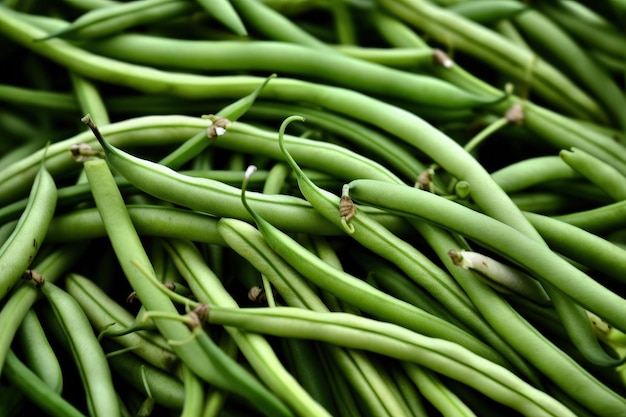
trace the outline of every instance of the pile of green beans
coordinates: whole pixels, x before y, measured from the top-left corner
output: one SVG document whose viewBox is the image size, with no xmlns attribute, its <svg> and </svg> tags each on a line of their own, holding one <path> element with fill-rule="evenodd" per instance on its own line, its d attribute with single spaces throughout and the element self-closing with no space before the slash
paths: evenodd
<svg viewBox="0 0 626 417">
<path fill-rule="evenodd" d="M 0 87 L 0 416 L 241 416 L 302 417 L 495 416 L 626 416 L 626 95 L 626 6 L 624 2 L 487 0 L 165 0 L 36 2 L 28 0 L 1 0 L 0 5 L 0 56 L 5 64 Z"/>
</svg>

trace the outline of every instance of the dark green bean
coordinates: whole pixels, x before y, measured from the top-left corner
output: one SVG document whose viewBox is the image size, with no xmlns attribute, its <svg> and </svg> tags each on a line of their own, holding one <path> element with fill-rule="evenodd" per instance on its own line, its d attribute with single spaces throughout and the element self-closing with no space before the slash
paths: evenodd
<svg viewBox="0 0 626 417">
<path fill-rule="evenodd" d="M 345 313 L 320 313 L 298 308 L 284 307 L 244 309 L 220 308 L 210 308 L 207 320 L 211 323 L 242 328 L 257 332 L 271 334 L 282 337 L 306 338 L 379 353 L 398 359 L 416 363 L 469 385 L 498 401 L 529 416 L 546 415 L 558 416 L 575 415 L 541 391 L 527 384 L 513 374 L 497 365 L 476 355 L 456 344 L 440 339 L 434 339 L 418 334 L 399 326 Z M 619 412 L 618 408 L 612 412 Z"/>
<path fill-rule="evenodd" d="M 0 270 L 2 274 L 0 278 L 0 300 L 4 298 L 19 279 L 27 268 L 43 243 L 48 226 L 54 213 L 57 197 L 56 185 L 50 174 L 42 164 L 33 184 L 28 202 L 13 232 L 0 248 Z"/>
<path fill-rule="evenodd" d="M 85 390 L 87 405 L 90 415 L 95 416 L 106 416 L 111 417 L 119 415 L 119 409 L 111 374 L 103 351 L 84 312 L 74 298 L 51 282 L 47 282 L 40 288 L 51 306 L 57 322 L 62 329 L 75 361 Z"/>
<path fill-rule="evenodd" d="M 173 18 L 191 12 L 197 8 L 191 2 L 176 0 L 139 0 L 128 3 L 119 3 L 110 6 L 93 9 L 83 14 L 71 24 L 40 39 L 45 40 L 58 37 L 64 37 L 82 39 L 92 37 L 104 37 L 135 26 Z"/>
<path fill-rule="evenodd" d="M 39 408 L 47 413 L 51 416 L 62 417 L 86 417 L 82 413 L 66 400 L 57 392 L 51 388 L 38 376 L 32 371 L 10 350 L 6 359 L 5 367 L 3 374 L 15 387 L 19 387 L 24 396 L 27 398 Z"/>
</svg>

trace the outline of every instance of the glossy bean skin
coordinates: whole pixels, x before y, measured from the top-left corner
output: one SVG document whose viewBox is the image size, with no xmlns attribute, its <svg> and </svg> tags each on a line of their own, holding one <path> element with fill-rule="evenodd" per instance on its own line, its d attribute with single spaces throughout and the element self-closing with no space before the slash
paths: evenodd
<svg viewBox="0 0 626 417">
<path fill-rule="evenodd" d="M 102 141 L 108 163 L 136 187 L 153 196 L 196 210 L 216 216 L 226 216 L 249 220 L 253 220 L 241 203 L 239 189 L 214 180 L 186 176 L 161 165 L 131 155 L 113 146 L 106 141 Z M 260 211 L 283 229 L 317 233 L 337 233 L 336 228 L 322 217 L 305 201 L 296 197 L 285 195 L 268 196 L 261 193 L 251 193 L 251 200 L 261 203 Z M 392 223 L 399 219 L 382 215 Z"/>
<path fill-rule="evenodd" d="M 16 341 L 18 342 L 26 364 L 52 391 L 61 394 L 63 387 L 63 377 L 60 363 L 56 355 L 34 310 L 30 309 L 26 314 L 16 334 Z"/>
<path fill-rule="evenodd" d="M 60 417 L 85 417 L 85 415 L 63 398 L 59 393 L 49 386 L 23 363 L 15 354 L 12 350 L 7 356 L 5 369 L 3 374 L 13 385 L 20 388 L 21 392 L 32 402 L 51 416 Z"/>
<path fill-rule="evenodd" d="M 359 201 L 408 216 L 419 217 L 441 225 L 445 228 L 457 231 L 498 252 L 515 263 L 524 267 L 542 279 L 548 280 L 566 294 L 587 308 L 600 314 L 619 328 L 626 328 L 626 323 L 619 313 L 626 301 L 621 297 L 609 290 L 596 284 L 585 274 L 549 251 L 542 245 L 522 236 L 507 226 L 488 217 L 428 193 L 422 193 L 409 187 L 370 180 L 357 180 L 350 183 L 350 195 Z M 533 257 L 523 256 L 533 252 Z"/>
<path fill-rule="evenodd" d="M 319 405 L 297 382 L 290 373 L 286 370 L 267 340 L 258 334 L 241 331 L 233 327 L 225 327 L 229 334 L 235 341 L 246 358 L 264 383 L 280 395 L 299 415 L 310 416 L 329 417 L 328 411 Z M 165 246 L 180 272 L 187 282 L 193 294 L 202 302 L 228 307 L 237 307 L 237 303 L 225 289 L 219 279 L 209 267 L 197 248 L 189 241 L 169 239 Z"/>
<path fill-rule="evenodd" d="M 72 273 L 65 278 L 65 290 L 78 302 L 96 331 L 103 332 L 106 338 L 106 330 L 114 332 L 131 326 L 135 318 L 122 306 L 118 304 L 93 282 L 83 276 Z M 142 358 L 152 365 L 166 371 L 173 372 L 178 364 L 178 360 L 165 340 L 151 336 L 143 332 L 134 332 L 123 336 L 113 338 L 114 341 L 123 347 L 132 348 L 134 354 Z"/>
<path fill-rule="evenodd" d="M 24 317 L 32 307 L 40 294 L 34 282 L 28 281 L 20 282 L 7 298 L 0 311 L 0 371 L 17 331 Z M 84 245 L 69 245 L 63 246 L 49 254 L 43 259 L 34 265 L 34 269 L 43 276 L 45 281 L 54 282 L 72 266 L 83 253 Z"/>
<path fill-rule="evenodd" d="M 119 262 L 129 282 L 146 309 L 172 315 L 176 314 L 176 309 L 168 297 L 146 280 L 146 276 L 155 277 L 154 269 L 136 232 L 106 161 L 100 159 L 85 161 L 85 170 L 94 195 L 94 199 L 102 217 L 109 237 Z M 195 371 L 202 379 L 234 392 L 239 392 L 240 387 L 224 373 L 219 371 L 196 340 L 191 339 L 188 343 L 172 345 L 173 350 L 182 361 L 188 364 L 194 364 L 201 358 L 205 358 L 202 367 L 194 367 Z M 166 319 L 154 319 L 155 324 L 160 333 L 169 340 L 188 340 L 191 332 L 182 324 Z M 275 396 L 268 390 L 262 400 L 255 405 L 268 415 L 277 416 L 291 416 L 291 411 Z M 90 123 L 90 119 L 85 119 L 85 123 Z"/>
<path fill-rule="evenodd" d="M 215 218 L 199 213 L 188 210 L 162 206 L 150 205 L 128 205 L 127 209 L 133 223 L 141 235 L 149 236 L 188 239 L 194 241 L 223 245 L 224 241 L 220 237 L 216 227 L 217 222 Z M 50 242 L 72 242 L 106 236 L 106 230 L 96 208 L 85 208 L 57 216 L 51 221 L 47 238 Z"/>
<path fill-rule="evenodd" d="M 131 3 L 117 3 L 110 6 L 93 9 L 83 14 L 72 23 L 61 29 L 40 39 L 45 40 L 56 37 L 63 37 L 81 39 L 96 37 L 105 37 L 135 26 L 175 17 L 194 11 L 193 5 L 187 2 L 175 0 L 142 0 Z"/>
<path fill-rule="evenodd" d="M 604 115 L 596 102 L 585 92 L 546 61 L 533 58 L 531 51 L 520 48 L 487 28 L 465 19 L 437 5 L 422 0 L 405 0 L 401 2 L 382 1 L 383 8 L 395 16 L 400 16 L 411 25 L 424 31 L 444 42 L 453 42 L 456 47 L 476 56 L 514 77 L 523 79 L 527 67 L 533 65 L 533 86 L 537 92 L 554 105 L 563 108 L 581 118 L 594 117 L 598 120 L 604 120 Z M 569 97 L 568 101 L 562 98 Z"/>
<path fill-rule="evenodd" d="M 319 50 L 288 43 L 265 41 L 185 41 L 135 34 L 126 34 L 93 43 L 86 48 L 100 55 L 145 66 L 176 65 L 185 70 L 204 71 L 256 71 L 277 72 L 281 74 L 294 74 L 302 78 L 314 76 L 326 77 L 326 82 L 374 95 L 384 94 L 402 99 L 444 108 L 470 108 L 474 106 L 488 104 L 491 100 L 471 95 L 429 76 L 415 74 L 352 58 L 346 55 Z M 210 56 L 205 52 L 210 50 Z"/>
<path fill-rule="evenodd" d="M 341 227 L 343 222 L 349 223 L 348 234 L 362 245 L 395 264 L 413 280 L 432 294 L 451 313 L 474 333 L 478 334 L 503 356 L 521 369 L 528 375 L 532 374 L 515 352 L 510 349 L 483 321 L 456 282 L 447 274 L 411 245 L 396 236 L 384 227 L 363 213 L 357 215 L 350 219 L 342 218 L 339 211 L 341 200 L 330 192 L 321 189 L 313 184 L 304 174 L 288 150 L 283 138 L 284 130 L 290 121 L 297 120 L 299 116 L 292 116 L 284 121 L 279 132 L 279 141 L 283 154 L 296 174 L 301 192 L 312 205 L 330 221 Z M 394 183 L 401 183 L 400 179 L 394 178 Z"/>
<path fill-rule="evenodd" d="M 254 219 L 257 226 L 270 246 L 284 259 L 304 276 L 315 284 L 365 312 L 372 314 L 379 318 L 400 324 L 425 334 L 455 341 L 497 362 L 502 360 L 497 353 L 473 336 L 443 320 L 374 288 L 351 275 L 337 269 L 312 254 L 291 237 L 279 230 L 256 212 L 245 201 L 245 193 L 242 193 L 242 200 Z M 423 319 L 416 319 L 421 315 Z"/>
<path fill-rule="evenodd" d="M 28 203 L 13 232 L 0 248 L 0 269 L 3 273 L 0 277 L 0 299 L 4 298 L 22 275 L 29 265 L 43 243 L 48 225 L 52 218 L 55 209 L 57 198 L 56 186 L 52 177 L 48 171 L 41 167 L 34 181 Z"/>
<path fill-rule="evenodd" d="M 489 396 L 527 415 L 575 415 L 563 406 L 542 392 L 532 387 L 505 369 L 470 352 L 456 344 L 439 339 L 431 339 L 402 327 L 345 313 L 320 313 L 297 308 L 283 307 L 269 308 L 237 309 L 211 308 L 207 320 L 211 323 L 238 327 L 283 337 L 292 337 L 312 339 L 354 348 L 367 350 L 420 364 L 474 387 Z M 492 378 L 499 381 L 495 384 L 486 381 Z"/>
<path fill-rule="evenodd" d="M 73 297 L 52 283 L 48 282 L 43 285 L 41 289 L 51 306 L 57 321 L 61 327 L 68 343 L 80 374 L 85 390 L 87 405 L 90 415 L 95 416 L 119 416 L 119 408 L 110 370 L 103 350 L 96 337 L 88 320 L 80 306 Z"/>
</svg>

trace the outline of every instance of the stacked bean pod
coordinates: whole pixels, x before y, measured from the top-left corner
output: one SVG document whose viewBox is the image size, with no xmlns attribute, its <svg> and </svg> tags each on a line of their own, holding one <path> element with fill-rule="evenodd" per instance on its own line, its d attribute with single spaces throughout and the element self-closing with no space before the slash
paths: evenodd
<svg viewBox="0 0 626 417">
<path fill-rule="evenodd" d="M 432 416 L 437 415 L 626 416 L 626 302 L 623 287 L 626 271 L 626 180 L 625 7 L 623 2 L 566 2 L 374 0 L 168 0 L 35 2 L 6 0 L 0 6 L 0 42 L 5 70 L 1 79 L 0 246 L 0 415 L 105 416 Z"/>
</svg>

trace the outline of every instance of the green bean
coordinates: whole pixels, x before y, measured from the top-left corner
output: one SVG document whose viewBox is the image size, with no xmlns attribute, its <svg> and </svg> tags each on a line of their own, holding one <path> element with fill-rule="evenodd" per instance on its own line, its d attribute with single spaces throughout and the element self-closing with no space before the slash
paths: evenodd
<svg viewBox="0 0 626 417">
<path fill-rule="evenodd" d="M 330 358 L 341 370 L 346 379 L 360 397 L 362 402 L 371 410 L 377 410 L 375 414 L 392 416 L 399 415 L 407 415 L 408 407 L 403 400 L 382 377 L 384 373 L 377 369 L 370 359 L 361 352 L 333 347 L 326 347 L 325 351 L 329 354 Z M 325 312 L 339 310 L 360 314 L 353 308 L 342 308 L 334 295 L 326 293 L 322 295 L 328 308 L 322 302 L 315 293 L 304 284 L 299 291 L 298 296 L 305 301 L 305 307 L 317 311 Z M 311 239 L 312 250 L 325 262 L 339 270 L 343 270 L 340 262 L 335 253 L 321 237 Z M 286 283 L 280 282 L 281 288 Z M 317 306 L 318 300 L 321 307 Z M 241 227 L 240 231 L 246 227 Z M 300 284 L 300 279 L 296 284 Z"/>
<path fill-rule="evenodd" d="M 550 299 L 541 285 L 538 281 L 519 270 L 480 253 L 471 251 L 462 250 L 459 252 L 450 249 L 449 254 L 455 264 L 465 269 L 474 271 L 480 276 L 486 278 L 487 284 L 502 292 L 520 295 L 535 303 L 545 306 L 551 305 Z"/>
<path fill-rule="evenodd" d="M 376 29 L 383 38 L 392 46 L 396 48 L 410 48 L 430 50 L 430 47 L 413 30 L 400 20 L 380 11 L 376 9 L 370 12 L 369 16 Z"/>
<path fill-rule="evenodd" d="M 570 167 L 558 156 L 541 156 L 543 157 L 528 158 L 512 164 L 491 173 L 492 178 L 503 190 L 509 193 L 519 191 L 550 181 L 562 179 L 576 179 L 581 176 Z"/>
<path fill-rule="evenodd" d="M 7 298 L 0 312 L 0 372 L 2 369 L 2 364 L 13 340 L 15 334 L 24 317 L 35 302 L 39 293 L 35 285 L 29 281 L 20 282 Z M 79 246 L 73 245 L 63 246 L 48 255 L 43 260 L 35 262 L 35 270 L 43 276 L 46 281 L 53 282 L 61 275 L 69 269 L 82 254 L 84 245 Z"/>
<path fill-rule="evenodd" d="M 443 415 L 465 416 L 470 417 L 477 415 L 465 404 L 449 389 L 442 382 L 435 373 L 414 364 L 406 362 L 403 365 L 404 370 L 415 384 L 424 397 Z"/>
<path fill-rule="evenodd" d="M 179 208 L 160 206 L 128 205 L 127 209 L 133 223 L 140 235 L 178 238 L 201 242 L 223 245 L 223 241 L 216 229 L 217 219 L 203 214 Z M 50 242 L 69 242 L 85 240 L 106 236 L 105 226 L 96 208 L 87 208 L 72 211 L 58 216 L 51 221 L 46 239 Z"/>
<path fill-rule="evenodd" d="M 185 398 L 180 417 L 196 417 L 201 415 L 203 404 L 204 389 L 203 388 L 202 382 L 192 371 L 188 366 L 184 365 L 182 366 L 183 373 L 183 378 Z"/>
<path fill-rule="evenodd" d="M 135 26 L 159 21 L 183 15 L 196 9 L 191 2 L 176 0 L 141 0 L 130 3 L 120 3 L 110 6 L 93 9 L 83 14 L 71 24 L 60 30 L 39 39 L 46 40 L 57 37 L 64 37 L 81 39 L 93 37 L 104 37 Z"/>
<path fill-rule="evenodd" d="M 179 168 L 212 143 L 207 140 L 207 136 L 211 139 L 223 135 L 212 129 L 218 124 L 224 123 L 225 127 L 219 126 L 224 130 L 241 117 L 249 109 L 265 86 L 276 75 L 271 75 L 259 86 L 251 93 L 220 110 L 212 119 L 212 123 L 206 132 L 200 132 L 185 142 L 174 151 L 159 161 L 163 165 L 167 166 L 173 169 Z"/>
<path fill-rule="evenodd" d="M 117 303 L 95 284 L 86 278 L 74 273 L 67 275 L 65 282 L 66 291 L 78 302 L 95 330 L 107 338 L 107 332 L 114 332 L 131 326 L 135 318 L 123 307 Z M 126 348 L 132 348 L 134 354 L 141 357 L 150 364 L 166 371 L 172 371 L 178 365 L 178 361 L 165 340 L 144 332 L 135 332 L 118 337 L 111 337 L 115 342 Z"/>
<path fill-rule="evenodd" d="M 19 344 L 20 350 L 28 367 L 48 386 L 55 392 L 61 394 L 63 385 L 63 377 L 60 364 L 54 351 L 48 340 L 35 311 L 31 309 L 25 314 L 22 322 L 16 334 L 16 340 Z"/>
<path fill-rule="evenodd" d="M 216 181 L 185 176 L 161 165 L 137 158 L 112 146 L 102 139 L 102 145 L 107 156 L 107 161 L 118 172 L 129 180 L 133 185 L 147 193 L 164 200 L 217 216 L 225 216 L 251 220 L 239 198 L 240 190 Z M 318 233 L 337 233 L 335 227 L 331 225 L 324 219 L 305 201 L 299 198 L 285 195 L 275 196 L 268 196 L 257 193 L 251 193 L 251 200 L 260 203 L 260 212 L 267 216 L 285 229 Z M 198 199 L 198 195 L 204 198 Z"/>
<path fill-rule="evenodd" d="M 264 2 L 259 1 L 231 0 L 231 2 L 243 19 L 252 27 L 257 31 L 269 38 L 284 42 L 294 43 L 326 51 L 331 51 L 328 45 L 310 34 L 292 21 L 272 8 L 267 6 Z"/>
<path fill-rule="evenodd" d="M 0 277 L 0 299 L 4 298 L 19 279 L 27 268 L 43 243 L 48 225 L 52 218 L 55 209 L 57 197 L 55 184 L 51 175 L 42 164 L 31 188 L 31 193 L 27 205 L 14 230 L 0 248 L 0 269 L 3 273 Z"/>
<path fill-rule="evenodd" d="M 517 14 L 514 18 L 514 22 L 520 27 L 525 35 L 533 41 L 537 42 L 546 53 L 550 61 L 554 62 L 578 80 L 586 90 L 592 93 L 614 123 L 622 128 L 626 128 L 626 118 L 620 109 L 626 107 L 626 98 L 620 91 L 618 86 L 610 75 L 605 71 L 564 31 L 557 25 L 537 10 L 527 10 L 523 13 Z"/>
<path fill-rule="evenodd" d="M 50 387 L 38 376 L 32 371 L 10 350 L 6 359 L 5 367 L 3 374 L 14 386 L 19 387 L 21 392 L 40 409 L 52 416 L 63 417 L 85 417 L 82 413 L 71 404 L 61 397 L 61 395 Z"/>
<path fill-rule="evenodd" d="M 541 391 L 527 384 L 507 370 L 471 352 L 457 344 L 445 340 L 430 338 L 393 324 L 365 318 L 345 313 L 320 313 L 297 308 L 286 307 L 243 309 L 237 309 L 216 307 L 210 309 L 207 319 L 209 323 L 234 326 L 256 332 L 270 334 L 281 337 L 291 337 L 317 340 L 348 347 L 365 350 L 416 363 L 468 385 L 496 400 L 527 415 L 552 415 L 556 416 L 575 415 Z M 618 408 L 611 412 L 619 412 Z"/>
<path fill-rule="evenodd" d="M 626 328 L 626 323 L 619 313 L 623 307 L 624 299 L 606 288 L 596 283 L 585 274 L 537 242 L 525 237 L 510 227 L 484 215 L 436 196 L 405 186 L 371 180 L 357 180 L 350 183 L 350 195 L 359 201 L 407 216 L 418 217 L 440 225 L 445 228 L 456 231 L 490 249 L 528 270 L 544 283 L 548 282 L 583 306 L 603 317 L 620 329 Z M 532 252 L 533 256 L 526 256 Z"/>
<path fill-rule="evenodd" d="M 396 2 L 386 0 L 381 3 L 383 8 L 440 41 L 473 55 L 517 79 L 523 79 L 531 66 L 533 75 L 531 82 L 534 91 L 553 104 L 583 119 L 604 120 L 604 115 L 597 104 L 580 88 L 544 60 L 537 59 L 532 52 L 518 47 L 502 37 L 482 26 L 426 1 L 416 0 L 408 0 Z"/>
<path fill-rule="evenodd" d="M 21 160 L 14 163 L 0 172 L 0 204 L 14 201 L 17 196 L 25 196 L 29 181 L 33 181 L 43 161 L 47 170 L 54 176 L 65 174 L 77 170 L 77 164 L 70 156 L 71 145 L 83 143 L 92 144 L 96 142 L 91 133 L 86 131 L 65 140 L 51 144 L 46 149 L 42 149 Z M 103 127 L 102 131 L 112 143 L 121 146 L 125 145 L 140 146 L 144 145 L 155 146 L 182 142 L 198 132 L 207 128 L 210 123 L 201 119 L 175 115 L 173 116 L 146 116 L 114 123 Z"/>
<path fill-rule="evenodd" d="M 286 366 L 306 391 L 323 407 L 332 415 L 338 414 L 335 398 L 336 393 L 331 386 L 335 383 L 329 363 L 330 362 L 317 343 L 305 340 L 293 339 L 286 339 L 281 339 L 282 350 Z"/>
<path fill-rule="evenodd" d="M 284 130 L 289 122 L 298 118 L 294 116 L 285 120 L 280 129 L 279 136 L 279 143 L 287 161 L 296 173 L 301 192 L 314 207 L 328 219 L 341 227 L 342 223 L 349 221 L 348 234 L 364 246 L 398 266 L 413 280 L 428 291 L 458 319 L 486 340 L 497 350 L 502 347 L 507 354 L 507 359 L 524 369 L 515 353 L 505 347 L 498 336 L 486 326 L 465 294 L 461 292 L 457 283 L 447 274 L 411 245 L 397 237 L 363 213 L 350 219 L 341 212 L 345 196 L 340 199 L 334 195 L 315 186 L 302 172 L 294 159 L 287 150 L 284 141 Z M 283 253 L 274 248 L 291 263 L 293 262 Z M 301 273 L 304 268 L 299 261 L 298 266 Z M 255 218 L 261 232 L 265 233 Z M 434 331 L 421 329 L 421 332 Z M 307 277 L 313 281 L 317 278 Z M 341 297 L 339 293 L 334 294 Z"/>
<path fill-rule="evenodd" d="M 327 112 L 314 109 L 308 107 L 275 103 L 257 103 L 247 114 L 251 117 L 273 118 L 278 117 L 282 120 L 293 114 L 297 114 L 305 118 L 308 124 L 321 127 L 326 131 L 332 132 L 346 139 L 352 144 L 370 152 L 378 158 L 385 162 L 386 166 L 393 167 L 400 172 L 407 178 L 413 180 L 417 172 L 421 172 L 427 167 L 421 162 L 407 149 L 385 135 L 346 118 Z M 297 158 L 305 158 L 308 151 Z M 300 154 L 294 151 L 294 155 Z M 373 171 L 369 168 L 368 172 Z"/>
<path fill-rule="evenodd" d="M 147 310 L 154 310 L 172 315 L 177 313 L 169 298 L 151 284 L 146 282 L 146 275 L 154 277 L 154 271 L 129 216 L 106 162 L 102 160 L 90 160 L 84 164 L 88 179 L 92 187 L 94 199 L 102 217 L 110 240 L 119 262 L 130 284 Z M 194 363 L 200 358 L 206 358 L 202 367 L 194 367 L 195 372 L 204 380 L 226 389 L 237 391 L 239 387 L 234 385 L 232 381 L 216 370 L 215 364 L 208 360 L 205 352 L 196 339 L 187 343 L 175 345 L 173 349 L 183 362 L 190 364 Z M 158 330 L 169 340 L 187 340 L 191 332 L 179 323 L 174 323 L 166 319 L 154 320 Z M 291 415 L 279 399 L 268 392 L 263 401 L 255 405 L 269 415 Z M 85 121 L 93 129 L 94 133 L 99 136 L 98 130 L 87 117 Z"/>
<path fill-rule="evenodd" d="M 577 4 L 572 6 L 568 3 L 548 4 L 536 4 L 537 8 L 552 20 L 561 26 L 580 41 L 593 47 L 593 49 L 601 50 L 605 52 L 622 58 L 626 57 L 626 53 L 623 48 L 623 43 L 624 39 L 623 34 L 619 32 L 618 28 L 600 20 L 591 18 L 581 11 L 584 6 Z"/>
<path fill-rule="evenodd" d="M 270 406 L 264 405 L 273 401 L 273 395 L 254 377 L 241 365 L 222 350 L 210 337 L 202 327 L 195 328 L 193 329 L 201 347 L 213 363 L 218 372 L 222 373 L 224 377 L 238 385 L 234 390 L 244 398 L 248 399 L 257 407 L 270 409 Z M 275 406 L 277 414 L 280 410 L 280 415 L 289 416 L 294 416 L 286 406 L 281 404 L 282 408 Z"/>
<path fill-rule="evenodd" d="M 390 48 L 363 47 L 351 45 L 337 45 L 333 48 L 339 52 L 350 57 L 378 64 L 383 66 L 409 70 L 413 70 L 431 66 L 433 62 L 433 53 L 428 49 L 398 48 L 388 49 Z"/>
<path fill-rule="evenodd" d="M 57 321 L 60 326 L 69 345 L 85 389 L 87 405 L 90 415 L 95 416 L 116 416 L 120 414 L 111 374 L 103 350 L 95 336 L 88 320 L 80 306 L 71 296 L 51 282 L 47 282 L 40 288 L 51 306 Z"/>
<path fill-rule="evenodd" d="M 534 327 L 525 320 L 499 295 L 485 284 L 477 280 L 470 273 L 453 265 L 447 253 L 449 248 L 459 245 L 459 239 L 417 220 L 414 225 L 433 247 L 441 260 L 455 277 L 487 320 L 509 344 L 519 352 L 534 366 L 576 400 L 598 413 L 604 413 L 601 404 L 613 403 L 617 407 L 623 407 L 623 400 L 574 361 L 571 356 L 559 349 Z M 559 333 L 564 333 L 563 326 L 559 324 Z M 542 315 L 546 317 L 552 311 L 549 310 Z M 579 355 L 577 351 L 573 354 Z M 585 389 L 581 390 L 582 385 Z"/>
<path fill-rule="evenodd" d="M 242 37 L 247 35 L 247 31 L 241 19 L 231 4 L 230 0 L 211 0 L 213 1 L 205 0 L 197 0 L 200 6 L 210 14 L 214 18 L 236 34 L 237 35 Z"/>
<path fill-rule="evenodd" d="M 95 120 L 97 120 L 100 125 L 106 125 L 110 123 L 109 116 L 103 100 L 94 84 L 80 76 L 70 72 L 70 76 L 81 111 L 84 114 L 89 113 L 94 115 Z"/>
<path fill-rule="evenodd" d="M 456 325 L 461 328 L 469 331 L 466 325 L 453 315 L 435 299 L 429 294 L 419 287 L 406 276 L 381 259 L 374 258 L 368 253 L 355 252 L 354 258 L 351 256 L 353 262 L 365 269 L 372 280 L 382 289 L 386 292 L 395 297 L 410 303 L 432 314 L 442 318 Z"/>
<path fill-rule="evenodd" d="M 309 396 L 295 380 L 291 374 L 286 371 L 270 345 L 265 339 L 260 336 L 246 332 L 242 332 L 235 328 L 227 327 L 226 329 L 233 338 L 250 364 L 262 380 L 300 415 L 305 416 L 329 416 L 328 412 Z M 191 242 L 179 240 L 169 240 L 165 246 L 196 298 L 202 302 L 209 302 L 213 305 L 221 305 L 231 307 L 237 306 L 231 295 L 225 290 L 220 280 L 208 267 L 197 249 Z"/>
<path fill-rule="evenodd" d="M 471 95 L 433 77 L 398 70 L 347 56 L 289 43 L 266 41 L 200 41 L 182 40 L 139 34 L 122 34 L 84 45 L 90 52 L 121 61 L 153 67 L 168 67 L 189 71 L 264 71 L 294 74 L 300 77 L 319 78 L 328 83 L 374 95 L 381 95 L 438 108 L 467 108 L 491 103 L 493 100 Z"/>
<path fill-rule="evenodd" d="M 589 154 L 577 148 L 572 148 L 571 152 L 567 150 L 562 150 L 559 155 L 569 166 L 586 178 L 611 197 L 617 201 L 621 201 L 626 199 L 626 176 L 612 166 Z"/>
<path fill-rule="evenodd" d="M 596 235 L 562 221 L 532 213 L 524 213 L 552 249 L 574 260 L 610 276 L 616 280 L 621 281 L 625 279 L 623 272 L 626 267 L 626 253 L 623 249 Z M 563 236 L 568 236 L 568 239 L 563 239 Z"/>
<path fill-rule="evenodd" d="M 410 304 L 406 303 L 376 289 L 348 274 L 335 268 L 313 255 L 296 241 L 276 228 L 252 209 L 245 200 L 245 193 L 242 191 L 242 200 L 252 215 L 258 228 L 270 246 L 293 267 L 309 280 L 318 286 L 334 294 L 338 297 L 360 309 L 382 319 L 400 324 L 425 334 L 457 342 L 480 354 L 490 358 L 495 361 L 502 361 L 497 353 L 474 337 L 445 321 L 427 313 Z"/>
<path fill-rule="evenodd" d="M 162 405 L 170 409 L 179 410 L 183 408 L 185 389 L 180 380 L 171 374 L 152 366 L 137 356 L 129 352 L 116 352 L 120 346 L 105 340 L 103 344 L 107 352 L 107 359 L 111 368 L 115 375 L 120 377 L 141 392 L 144 392 L 147 386 L 155 403 Z"/>
<path fill-rule="evenodd" d="M 516 16 L 519 13 L 527 9 L 526 5 L 506 0 L 491 0 L 487 1 L 475 2 L 466 1 L 458 3 L 445 8 L 465 18 L 481 24 L 487 26 L 500 21 L 509 19 Z"/>
<path fill-rule="evenodd" d="M 59 111 L 67 110 L 76 111 L 78 106 L 75 98 L 69 94 L 42 90 L 37 90 L 10 85 L 0 84 L 0 100 L 11 103 L 24 105 Z"/>
<path fill-rule="evenodd" d="M 626 201 L 619 202 L 588 210 L 557 216 L 555 216 L 556 219 L 580 228 L 589 232 L 599 234 L 614 230 L 626 226 Z"/>
</svg>

